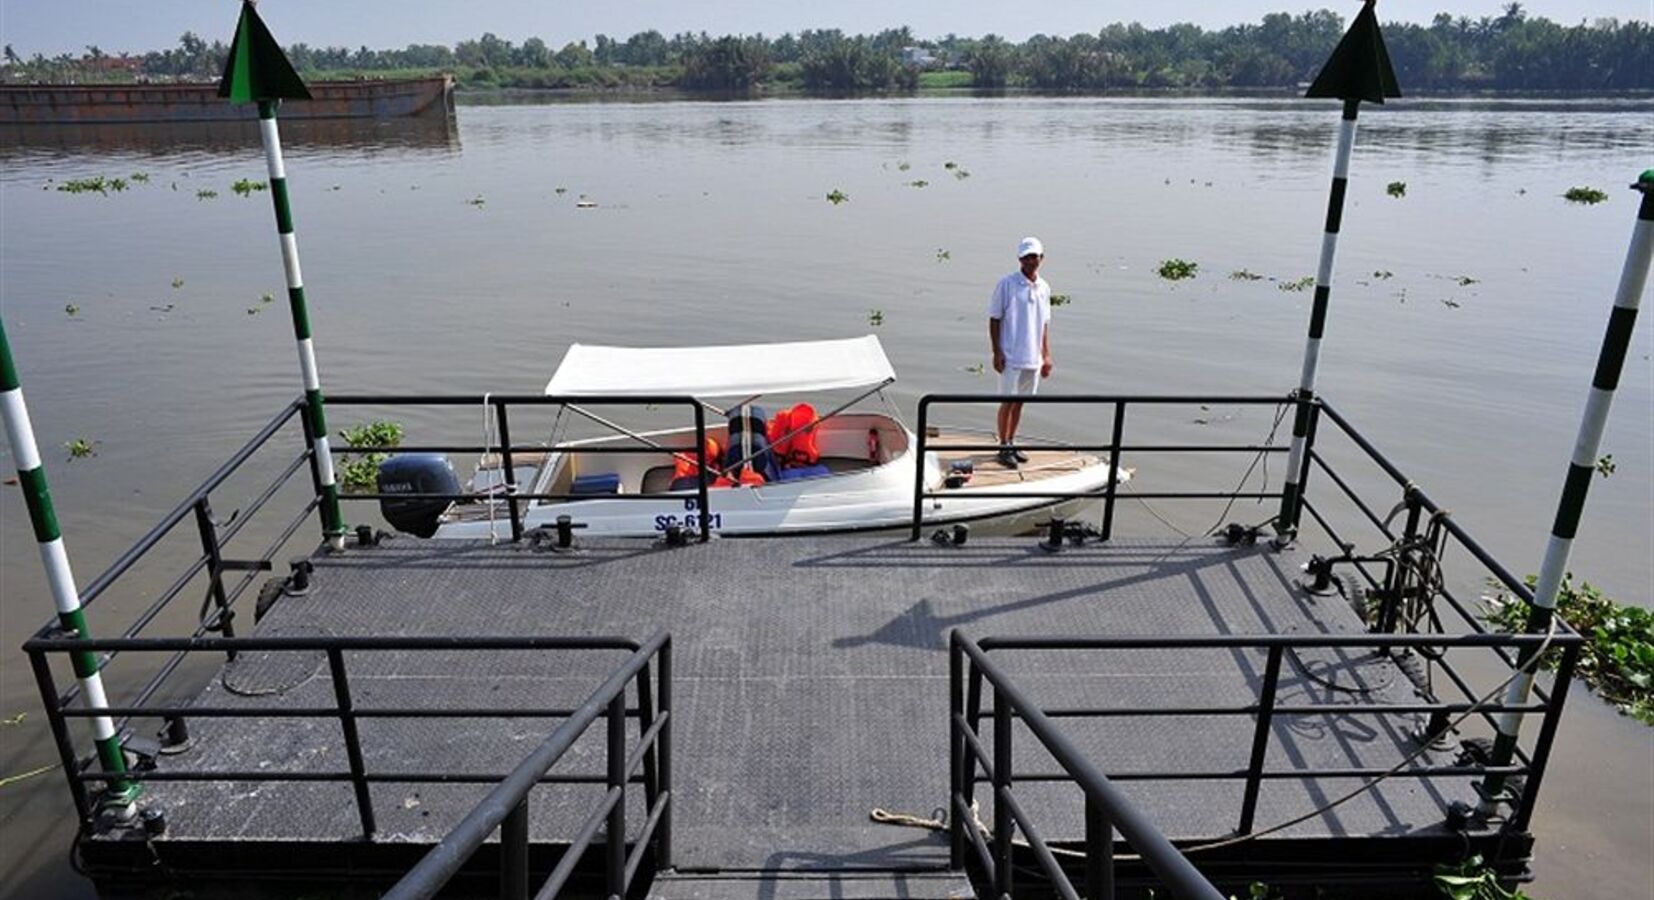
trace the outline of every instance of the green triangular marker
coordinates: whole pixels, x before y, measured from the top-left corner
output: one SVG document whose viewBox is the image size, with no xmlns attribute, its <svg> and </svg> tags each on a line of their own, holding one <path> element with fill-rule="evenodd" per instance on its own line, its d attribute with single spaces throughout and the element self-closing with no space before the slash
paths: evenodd
<svg viewBox="0 0 1654 900">
<path fill-rule="evenodd" d="M 234 104 L 281 99 L 311 99 L 310 92 L 258 15 L 252 2 L 244 0 L 238 25 L 230 47 L 224 73 L 218 89 L 218 97 L 228 98 Z"/>
<path fill-rule="evenodd" d="M 1305 94 L 1309 98 L 1338 98 L 1348 100 L 1363 100 L 1382 105 L 1385 97 L 1398 98 L 1401 94 L 1376 18 L 1374 0 L 1366 0 L 1361 11 Z"/>
</svg>

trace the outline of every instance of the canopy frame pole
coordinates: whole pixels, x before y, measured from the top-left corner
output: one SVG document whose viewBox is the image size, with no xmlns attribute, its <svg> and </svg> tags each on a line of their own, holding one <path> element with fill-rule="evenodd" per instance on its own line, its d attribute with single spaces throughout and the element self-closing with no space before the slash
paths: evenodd
<svg viewBox="0 0 1654 900">
<path fill-rule="evenodd" d="M 1654 169 L 1646 170 L 1631 187 L 1641 193 L 1638 214 L 1568 468 L 1567 474 L 1528 613 L 1525 631 L 1531 635 L 1550 632 L 1557 601 L 1597 460 L 1607 418 L 1633 335 L 1636 317 L 1654 256 Z M 1489 766 L 1508 766 L 1513 759 L 1524 714 L 1507 711 L 1499 715 Z M 1536 675 L 1535 647 L 1525 646 L 1517 658 L 1518 673 L 1507 689 L 1506 706 L 1525 706 Z M 1508 779 L 1502 775 L 1489 775 L 1480 786 L 1482 812 L 1491 812 L 1498 802 Z"/>
<path fill-rule="evenodd" d="M 4 422 L 22 491 L 60 625 L 65 635 L 88 641 L 92 638 L 56 515 L 47 478 L 3 323 L 0 321 L 0 417 Z M 109 708 L 98 655 L 81 649 L 67 655 L 88 709 L 96 710 Z M 123 744 L 111 717 L 102 714 L 90 720 L 100 767 L 107 773 L 119 776 L 128 772 Z M 111 780 L 103 794 L 103 805 L 124 822 L 133 818 L 137 811 L 135 802 L 141 792 L 141 784 L 124 778 Z M 48 703 L 60 702 L 56 696 L 44 698 Z M 72 783 L 77 773 L 69 772 Z"/>
</svg>

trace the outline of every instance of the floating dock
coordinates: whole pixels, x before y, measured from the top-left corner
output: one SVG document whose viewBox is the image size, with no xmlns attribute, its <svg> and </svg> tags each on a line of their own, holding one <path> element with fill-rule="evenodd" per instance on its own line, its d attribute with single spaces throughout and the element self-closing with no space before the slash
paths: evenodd
<svg viewBox="0 0 1654 900">
<path fill-rule="evenodd" d="M 145 802 L 165 816 L 164 834 L 115 829 L 81 841 L 83 863 L 106 890 L 150 883 L 243 885 L 271 878 L 356 879 L 383 887 L 419 860 L 559 721 L 554 717 L 465 718 L 464 711 L 545 710 L 574 707 L 626 654 L 622 651 L 479 651 L 456 641 L 484 636 L 645 635 L 663 630 L 673 635 L 672 875 L 654 889 L 661 896 L 856 896 L 958 895 L 964 874 L 951 872 L 947 832 L 873 822 L 874 808 L 932 819 L 949 806 L 950 633 L 1003 638 L 1092 635 L 1116 638 L 1351 637 L 1368 629 L 1343 595 L 1304 589 L 1305 551 L 1204 537 L 1181 540 L 1119 538 L 1052 551 L 1033 537 L 950 544 L 832 537 L 695 543 L 595 542 L 561 552 L 542 543 L 433 542 L 400 536 L 338 555 L 318 553 L 306 592 L 274 601 L 248 638 L 360 637 L 455 640 L 455 649 L 343 650 L 350 684 L 337 684 L 324 651 L 241 651 L 186 706 L 240 714 L 233 718 L 189 718 L 189 742 L 157 755 Z M 1003 670 L 1048 709 L 1136 708 L 1125 717 L 1064 719 L 1065 732 L 1175 842 L 1188 846 L 1237 835 L 1258 717 L 1176 712 L 1180 709 L 1257 707 L 1270 657 L 1262 645 L 1074 651 L 994 651 Z M 1255 841 L 1190 857 L 1217 884 L 1421 885 L 1435 862 L 1459 859 L 1467 847 L 1493 861 L 1525 860 L 1532 839 L 1491 825 L 1446 825 L 1451 804 L 1477 801 L 1470 775 L 1391 779 L 1348 803 Z M 1369 707 L 1432 703 L 1417 684 L 1417 660 L 1360 649 L 1288 649 L 1273 689 L 1277 708 L 1322 704 L 1323 714 L 1273 717 L 1262 762 L 1258 784 L 1253 815 L 1258 831 L 1313 810 L 1354 783 L 1315 772 L 1384 770 L 1414 751 L 1425 713 L 1373 714 Z M 603 731 L 594 728 L 554 771 L 588 783 L 539 785 L 530 796 L 530 840 L 539 868 L 554 862 L 602 794 Z M 1018 753 L 1017 791 L 1055 848 L 1083 843 L 1083 798 L 1044 752 Z M 346 769 L 350 753 L 336 717 L 290 718 L 332 709 L 342 687 L 350 698 L 376 834 L 367 837 L 350 780 L 306 781 Z M 1453 767 L 1457 744 L 1417 757 L 1412 767 Z M 198 780 L 249 771 L 293 781 Z M 644 798 L 632 791 L 625 821 L 644 822 Z M 372 718 L 373 710 L 431 710 L 425 717 Z M 1122 883 L 1153 880 L 1122 861 Z M 492 877 L 494 858 L 478 853 L 475 870 Z M 398 783 L 395 773 L 417 773 L 438 783 Z M 159 780 L 181 771 L 201 774 L 183 782 Z"/>
</svg>

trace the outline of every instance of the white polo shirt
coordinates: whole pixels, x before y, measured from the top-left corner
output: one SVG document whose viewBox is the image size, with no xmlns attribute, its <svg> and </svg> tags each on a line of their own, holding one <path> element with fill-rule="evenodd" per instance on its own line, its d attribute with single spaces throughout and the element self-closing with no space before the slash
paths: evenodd
<svg viewBox="0 0 1654 900">
<path fill-rule="evenodd" d="M 1038 275 L 1032 283 L 1018 270 L 1002 278 L 994 289 L 988 311 L 989 318 L 1000 320 L 1000 344 L 1007 368 L 1036 369 L 1042 365 L 1042 339 L 1050 318 L 1050 286 Z"/>
</svg>

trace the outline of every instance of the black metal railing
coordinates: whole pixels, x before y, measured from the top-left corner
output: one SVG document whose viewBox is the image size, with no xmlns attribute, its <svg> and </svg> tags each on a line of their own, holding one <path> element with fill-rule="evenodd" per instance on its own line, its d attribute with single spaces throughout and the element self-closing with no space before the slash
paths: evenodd
<svg viewBox="0 0 1654 900">
<path fill-rule="evenodd" d="M 695 445 L 671 451 L 697 460 L 697 511 L 695 530 L 703 542 L 711 538 L 710 489 L 705 463 L 706 407 L 692 397 L 680 395 L 637 395 L 624 398 L 539 395 L 485 395 L 469 396 L 403 395 L 331 395 L 327 401 L 330 408 L 367 407 L 490 407 L 497 432 L 498 442 L 483 449 L 475 444 L 430 444 L 418 445 L 333 447 L 334 455 L 427 452 L 472 452 L 482 449 L 499 454 L 505 490 L 504 503 L 513 541 L 521 540 L 525 533 L 522 504 L 526 502 L 565 502 L 597 499 L 588 494 L 522 492 L 515 478 L 514 456 L 520 453 L 555 451 L 557 447 L 512 444 L 510 414 L 511 407 L 684 406 L 692 409 L 695 433 Z M 410 493 L 382 494 L 371 492 L 354 492 L 340 496 L 343 501 L 430 500 L 497 502 L 500 498 L 485 494 Z M 640 441 L 634 445 L 580 445 L 581 454 L 656 454 L 663 449 Z M 639 494 L 603 494 L 603 500 L 660 501 L 659 495 Z"/>
<path fill-rule="evenodd" d="M 976 642 L 955 631 L 951 638 L 950 680 L 953 861 L 962 864 L 968 840 L 999 895 L 1010 891 L 1013 830 L 1022 832 L 1041 868 L 1066 900 L 1079 897 L 1012 790 L 1016 782 L 1076 782 L 1086 795 L 1086 899 L 1114 896 L 1112 827 L 1116 827 L 1175 896 L 1207 896 L 1198 883 L 1186 880 L 1192 871 L 1161 834 L 1125 804 L 1109 782 L 1142 781 L 1241 781 L 1244 786 L 1236 828 L 1221 838 L 1254 834 L 1259 794 L 1264 782 L 1398 778 L 1526 776 L 1508 825 L 1524 831 L 1532 815 L 1583 639 L 1572 633 L 1549 635 L 1244 635 L 1104 637 L 992 637 Z M 1476 696 L 1464 703 L 1416 702 L 1281 703 L 1278 698 L 1284 655 L 1311 649 L 1427 650 L 1441 656 L 1456 648 L 1497 647 L 1512 651 L 1543 644 L 1560 649 L 1556 680 L 1548 697 L 1515 706 Z M 1242 705 L 1039 708 L 988 657 L 989 651 L 1185 651 L 1201 649 L 1248 651 L 1265 656 L 1256 702 Z M 1491 716 L 1505 713 L 1543 716 L 1540 729 L 1529 748 L 1519 748 L 1511 766 L 1495 766 L 1468 759 L 1449 765 L 1405 765 L 1331 768 L 1297 765 L 1282 771 L 1265 767 L 1274 723 L 1281 719 L 1327 715 L 1384 717 L 1429 715 L 1432 725 L 1473 714 Z M 1085 757 L 1051 720 L 1145 717 L 1251 717 L 1255 722 L 1246 765 L 1219 769 L 1138 770 L 1105 774 Z M 1012 762 L 1012 719 L 1020 719 L 1059 764 L 1061 772 L 1015 772 Z M 993 783 L 995 806 L 992 850 L 970 822 L 975 783 L 979 777 Z M 984 680 L 992 690 L 993 749 L 990 764 L 980 731 Z"/>
<path fill-rule="evenodd" d="M 1016 834 L 1020 830 L 1040 868 L 1063 900 L 1100 900 L 1115 897 L 1115 831 L 1138 853 L 1175 900 L 1225 900 L 1222 895 L 1193 865 L 1027 697 L 988 659 L 982 648 L 955 629 L 950 636 L 950 856 L 953 869 L 965 868 L 967 843 L 976 850 L 977 861 L 996 898 L 1013 896 Z M 1085 873 L 1082 889 L 1076 889 L 1025 807 L 1016 799 L 1012 718 L 1019 718 L 1084 793 Z M 974 785 L 979 771 L 993 786 L 992 848 L 975 822 Z M 989 752 L 983 743 L 978 720 L 982 678 L 993 687 L 993 750 Z"/>
<path fill-rule="evenodd" d="M 612 898 L 626 897 L 649 847 L 653 846 L 656 869 L 670 867 L 671 741 L 671 642 L 664 632 L 647 641 L 468 814 L 464 819 L 384 896 L 389 900 L 423 900 L 436 896 L 496 829 L 500 836 L 500 897 L 504 900 L 550 899 L 560 893 L 601 826 L 605 833 L 605 895 Z M 529 883 L 530 792 L 601 716 L 606 721 L 606 791 L 602 800 L 575 832 L 562 856 L 542 885 L 531 894 Z M 636 748 L 627 753 L 625 691 L 632 678 L 647 683 L 649 660 L 659 657 L 659 715 L 641 717 Z M 645 821 L 627 854 L 626 787 L 640 766 L 647 770 Z"/>
<path fill-rule="evenodd" d="M 304 401 L 297 399 L 283 407 L 195 489 L 81 591 L 81 606 L 91 606 L 118 585 L 129 587 L 139 566 L 176 564 L 173 549 L 182 525 L 192 524 L 197 548 L 174 575 L 169 568 L 160 573 L 166 584 L 123 628 L 102 632 L 119 638 L 76 645 L 100 653 L 100 668 L 106 671 L 126 652 L 165 652 L 166 657 L 134 679 L 140 686 L 111 711 L 117 730 L 127 730 L 134 709 L 150 709 L 190 654 L 210 649 L 230 656 L 253 645 L 208 639 L 212 634 L 234 639 L 243 598 L 314 513 L 320 523 L 320 475 L 313 447 L 314 433 Z M 486 402 L 497 417 L 499 442 L 486 448 L 471 444 L 436 447 L 332 447 L 334 455 L 423 451 L 446 452 L 487 450 L 501 454 L 503 476 L 514 485 L 513 453 L 555 450 L 542 445 L 511 444 L 509 410 L 512 406 L 552 406 L 579 404 L 594 406 L 691 406 L 698 448 L 705 446 L 705 409 L 692 398 L 674 395 L 618 399 L 529 395 L 448 396 L 400 395 L 330 397 L 330 406 L 481 406 Z M 69 720 L 92 717 L 84 712 L 69 712 L 82 691 L 77 683 L 59 693 L 47 664 L 50 652 L 76 637 L 62 634 L 55 617 L 35 632 L 37 685 L 83 827 L 90 827 L 95 811 L 84 786 L 95 774 L 81 771 Z M 299 491 L 293 480 L 308 467 L 310 480 L 294 513 L 277 523 L 269 540 L 248 551 L 249 527 L 284 490 Z M 202 614 L 191 620 L 186 636 L 151 637 L 155 623 L 192 587 L 205 595 Z M 521 505 L 529 501 L 591 499 L 580 495 L 517 493 L 509 488 L 505 501 L 514 539 L 525 535 Z M 254 478 L 259 487 L 233 504 L 222 499 L 237 478 Z M 658 453 L 652 446 L 582 447 L 582 453 Z M 699 509 L 707 510 L 708 486 L 703 472 L 698 491 Z M 454 501 L 493 500 L 488 494 L 441 495 Z M 697 526 L 702 540 L 710 539 L 709 517 L 703 514 Z M 378 500 L 380 494 L 345 494 L 345 500 Z M 108 621 L 93 614 L 101 632 Z M 698 456 L 702 450 L 688 448 L 677 451 Z M 622 499 L 642 499 L 641 495 L 613 495 Z M 214 507 L 233 509 L 220 517 Z M 282 450 L 298 444 L 297 453 Z"/>
<path fill-rule="evenodd" d="M 1269 454 L 1286 453 L 1290 448 L 1284 444 L 1240 445 L 1212 444 L 1124 444 L 1127 412 L 1131 406 L 1180 406 L 1227 405 L 1281 407 L 1294 401 L 1287 397 L 1231 396 L 1125 396 L 1082 394 L 1018 396 L 1015 402 L 1038 405 L 1107 407 L 1111 412 L 1108 420 L 1109 442 L 1100 444 L 1064 443 L 1053 445 L 1065 451 L 1107 453 L 1110 478 L 1103 487 L 1086 491 L 996 490 L 976 496 L 980 499 L 1041 499 L 1054 501 L 1085 498 L 1100 499 L 1103 504 L 1101 534 L 1104 541 L 1112 536 L 1121 464 L 1126 454 L 1152 452 Z M 974 499 L 968 492 L 927 490 L 926 477 L 926 451 L 988 452 L 1002 449 L 1000 443 L 931 443 L 929 435 L 931 407 L 941 405 L 974 405 L 999 404 L 1008 401 L 1002 394 L 927 394 L 919 399 L 917 417 L 917 440 L 910 538 L 917 541 L 922 534 L 925 501 L 936 499 Z M 1162 499 L 1195 500 L 1281 499 L 1281 492 L 1134 491 L 1132 497 L 1145 500 Z M 1053 444 L 1023 445 L 1029 449 L 1050 449 Z"/>
<path fill-rule="evenodd" d="M 617 708 L 621 716 L 639 719 L 639 731 L 649 738 L 640 749 L 645 771 L 640 777 L 652 805 L 670 783 L 667 736 L 655 748 L 654 736 L 668 734 L 670 644 L 663 634 L 643 644 L 621 637 L 485 636 L 379 637 L 374 636 L 133 638 L 83 639 L 69 635 L 51 634 L 30 639 L 24 644 L 42 693 L 47 716 L 76 805 L 87 824 L 95 806 L 87 786 L 117 780 L 145 782 L 330 782 L 351 784 L 363 837 L 371 838 L 379 831 L 369 785 L 377 783 L 493 783 L 506 776 L 434 767 L 413 771 L 369 771 L 357 724 L 364 720 L 455 718 L 480 719 L 573 718 L 583 715 L 584 707 L 364 707 L 353 695 L 347 661 L 352 656 L 422 652 L 587 651 L 625 651 L 633 654 L 621 671 L 636 679 L 637 706 Z M 332 705 L 301 707 L 260 704 L 204 705 L 192 703 L 150 703 L 145 697 L 98 710 L 75 702 L 79 690 L 58 691 L 49 657 L 87 651 L 101 655 L 129 652 L 165 653 L 186 656 L 193 653 L 324 653 L 333 692 Z M 203 720 L 264 718 L 337 720 L 348 768 L 341 770 L 304 770 L 153 767 L 153 759 L 119 775 L 98 770 L 92 756 L 78 757 L 69 738 L 69 720 L 114 717 L 123 726 L 134 720 L 169 724 Z M 588 783 L 612 781 L 612 772 L 607 776 L 558 774 L 536 779 L 546 783 Z M 651 682 L 649 659 L 659 652 L 659 681 Z"/>
</svg>

